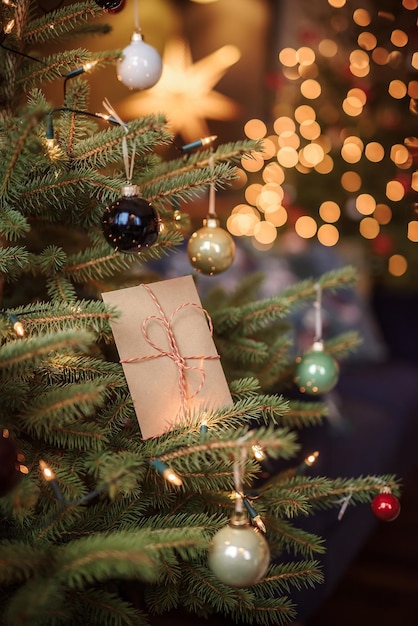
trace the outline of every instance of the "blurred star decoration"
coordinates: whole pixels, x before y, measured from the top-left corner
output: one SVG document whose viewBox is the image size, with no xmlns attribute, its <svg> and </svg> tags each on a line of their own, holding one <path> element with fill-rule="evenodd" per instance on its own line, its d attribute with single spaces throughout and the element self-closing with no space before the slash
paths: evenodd
<svg viewBox="0 0 418 626">
<path fill-rule="evenodd" d="M 125 117 L 135 112 L 135 116 L 162 113 L 167 117 L 169 130 L 175 135 L 180 135 L 187 142 L 209 134 L 206 119 L 223 120 L 234 119 L 238 113 L 238 104 L 231 99 L 213 89 L 229 68 L 240 60 L 240 51 L 236 46 L 226 45 L 198 61 L 193 62 L 190 47 L 184 39 L 175 38 L 167 42 L 163 56 L 163 71 L 159 82 L 152 88 L 144 92 L 132 94 L 121 103 L 120 110 Z"/>
</svg>

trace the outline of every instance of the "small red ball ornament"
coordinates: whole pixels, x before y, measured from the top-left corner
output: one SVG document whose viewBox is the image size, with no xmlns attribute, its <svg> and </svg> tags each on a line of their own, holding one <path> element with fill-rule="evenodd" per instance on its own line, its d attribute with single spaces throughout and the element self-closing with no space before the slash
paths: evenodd
<svg viewBox="0 0 418 626">
<path fill-rule="evenodd" d="M 387 492 L 382 492 L 374 497 L 371 504 L 372 512 L 379 520 L 388 522 L 393 521 L 397 518 L 400 512 L 400 505 L 399 500 L 392 494 Z"/>
</svg>

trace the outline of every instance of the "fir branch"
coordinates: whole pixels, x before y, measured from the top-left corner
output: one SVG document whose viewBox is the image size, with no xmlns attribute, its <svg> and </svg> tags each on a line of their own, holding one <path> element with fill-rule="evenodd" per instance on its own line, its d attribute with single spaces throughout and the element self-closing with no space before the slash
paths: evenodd
<svg viewBox="0 0 418 626">
<path fill-rule="evenodd" d="M 284 563 L 272 565 L 264 578 L 253 587 L 256 594 L 261 593 L 266 597 L 276 595 L 279 588 L 287 593 L 291 592 L 292 588 L 299 589 L 313 587 L 323 582 L 324 578 L 319 561 L 314 560 L 298 561 L 290 563 Z"/>
<path fill-rule="evenodd" d="M 84 349 L 92 342 L 93 338 L 91 334 L 82 330 L 76 331 L 56 332 L 38 337 L 24 338 L 4 345 L 0 347 L 0 374 L 6 377 L 12 377 L 17 374 L 22 377 L 26 375 L 32 374 L 34 369 L 52 352 L 60 350 L 79 350 Z"/>
<path fill-rule="evenodd" d="M 156 581 L 161 575 L 161 558 L 177 554 L 186 559 L 195 556 L 207 547 L 207 539 L 199 528 L 197 532 L 190 527 L 186 536 L 183 528 L 177 529 L 168 528 L 162 533 L 155 533 L 151 530 L 137 529 L 131 532 L 126 531 L 111 535 L 102 533 L 72 541 L 70 544 L 56 548 L 56 569 L 54 578 L 69 587 L 75 589 L 84 587 L 86 583 L 90 584 L 116 578 L 137 579 L 147 581 Z"/>
<path fill-rule="evenodd" d="M 70 34 L 78 25 L 86 22 L 90 19 L 102 14 L 102 10 L 99 6 L 86 1 L 62 7 L 50 12 L 46 15 L 28 22 L 22 35 L 23 42 L 27 45 L 38 46 L 45 43 L 60 39 L 67 34 Z M 53 28 L 50 27 L 53 23 Z"/>
<path fill-rule="evenodd" d="M 102 626 L 149 626 L 149 622 L 146 616 L 141 613 L 130 604 L 122 599 L 117 594 L 101 589 L 89 589 L 87 592 L 79 591 L 75 594 L 69 594 L 69 600 L 72 604 L 72 611 L 74 615 L 74 623 L 95 624 L 99 624 Z"/>
</svg>

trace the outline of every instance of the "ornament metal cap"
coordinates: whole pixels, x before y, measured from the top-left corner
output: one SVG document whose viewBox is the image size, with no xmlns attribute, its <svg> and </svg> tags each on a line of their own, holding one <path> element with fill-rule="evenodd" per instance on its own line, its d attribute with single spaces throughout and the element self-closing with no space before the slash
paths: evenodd
<svg viewBox="0 0 418 626">
<path fill-rule="evenodd" d="M 204 227 L 213 228 L 218 228 L 220 224 L 220 223 L 219 219 L 215 216 L 206 216 L 208 217 L 203 220 L 203 225 Z"/>
<path fill-rule="evenodd" d="M 315 340 L 312 346 L 312 350 L 315 351 L 323 351 L 324 349 L 324 345 L 322 340 Z"/>
<path fill-rule="evenodd" d="M 144 40 L 142 34 L 140 30 L 137 30 L 133 32 L 131 39 L 131 43 Z"/>
<path fill-rule="evenodd" d="M 130 183 L 128 183 L 122 187 L 121 192 L 123 197 L 134 197 L 138 195 L 138 186 Z"/>
<path fill-rule="evenodd" d="M 229 526 L 236 528 L 245 528 L 250 526 L 249 520 L 247 514 L 243 512 L 241 512 L 243 513 L 235 512 L 231 517 L 229 521 Z"/>
</svg>

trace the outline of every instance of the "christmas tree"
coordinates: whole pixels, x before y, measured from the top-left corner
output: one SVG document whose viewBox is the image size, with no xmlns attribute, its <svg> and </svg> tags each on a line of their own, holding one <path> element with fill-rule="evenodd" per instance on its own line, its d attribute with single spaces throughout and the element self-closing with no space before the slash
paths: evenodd
<svg viewBox="0 0 418 626">
<path fill-rule="evenodd" d="M 260 146 L 250 141 L 186 151 L 167 160 L 163 149 L 174 144 L 162 118 L 156 115 L 124 122 L 105 100 L 106 113 L 90 113 L 85 63 L 115 64 L 121 51 L 91 55 L 85 49 L 62 49 L 43 55 L 43 45 L 66 45 L 79 33 L 102 33 L 104 27 L 93 22 L 103 8 L 90 2 L 71 3 L 44 15 L 36 3 L 23 0 L 2 4 L 1 81 L 1 252 L 2 292 L 0 365 L 1 403 L 1 623 L 6 625 L 111 624 L 151 624 L 156 615 L 170 616 L 177 608 L 192 615 L 226 617 L 233 622 L 276 624 L 290 622 L 295 614 L 288 590 L 320 583 L 322 573 L 314 556 L 324 550 L 322 539 L 299 528 L 296 519 L 350 499 L 350 504 L 370 502 L 384 489 L 398 494 L 398 484 L 393 476 L 332 479 L 307 475 L 306 470 L 315 457 L 298 460 L 297 428 L 319 423 L 327 411 L 321 401 L 287 401 L 282 393 L 292 384 L 295 368 L 288 316 L 295 307 L 318 301 L 318 292 L 348 287 L 356 278 L 349 268 L 298 284 L 270 299 L 255 300 L 260 276 L 250 277 L 232 294 L 217 288 L 205 300 L 231 400 L 215 407 L 189 410 L 160 435 L 145 436 L 136 415 L 146 400 L 151 412 L 173 382 L 183 407 L 209 384 L 209 395 L 220 396 L 216 378 L 210 379 L 209 363 L 219 366 L 217 354 L 210 355 L 195 336 L 189 358 L 181 354 L 173 337 L 174 315 L 183 315 L 191 336 L 192 309 L 202 314 L 200 304 L 186 300 L 169 317 L 155 295 L 161 282 L 151 283 L 146 263 L 175 251 L 182 241 L 188 214 L 179 210 L 198 193 L 227 184 L 234 176 L 234 162 Z M 155 356 L 155 340 L 149 335 L 153 356 L 142 356 L 132 338 L 134 358 L 119 355 L 112 340 L 123 315 L 142 311 L 143 300 L 127 310 L 108 303 L 106 294 L 125 294 L 138 287 L 157 308 L 147 319 L 161 322 L 171 341 L 171 352 L 163 349 Z M 172 378 L 157 374 L 157 393 L 152 397 L 150 379 L 142 402 L 134 403 L 125 373 L 137 365 L 160 367 L 166 358 L 174 361 Z M 334 337 L 318 354 L 334 362 L 356 343 L 352 335 Z M 49 103 L 41 85 L 58 80 L 64 83 L 63 103 Z M 262 455 L 287 463 L 271 480 L 262 481 Z M 225 532 L 237 554 L 247 553 L 247 562 L 238 562 L 221 546 Z M 317 388 L 319 394 L 335 383 L 335 368 Z M 128 211 L 139 228 L 116 220 Z M 186 392 L 188 375 L 198 377 L 193 393 Z M 202 335 L 208 331 L 206 317 L 199 319 Z M 221 263 L 231 245 L 221 245 Z M 133 377 L 143 383 L 143 369 Z M 145 324 L 136 334 L 149 333 Z"/>
</svg>

